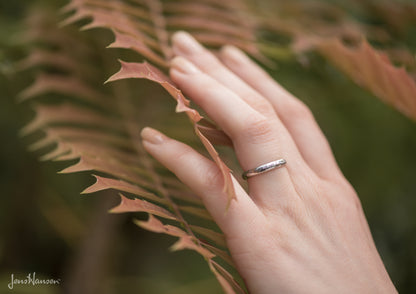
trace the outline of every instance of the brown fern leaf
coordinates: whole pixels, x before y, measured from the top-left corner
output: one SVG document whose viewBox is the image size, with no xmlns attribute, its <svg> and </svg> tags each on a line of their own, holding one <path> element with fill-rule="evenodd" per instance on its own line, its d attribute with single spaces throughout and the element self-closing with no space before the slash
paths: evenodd
<svg viewBox="0 0 416 294">
<path fill-rule="evenodd" d="M 94 78 L 86 78 L 78 73 L 86 71 L 94 73 L 94 68 L 101 68 L 103 76 L 109 57 L 103 53 L 95 50 L 67 50 L 65 42 L 69 44 L 78 38 L 70 29 L 66 40 L 67 30 L 59 30 L 52 24 L 45 25 L 39 18 L 28 30 L 27 39 L 36 41 L 44 49 L 35 49 L 31 55 L 18 66 L 22 69 L 29 70 L 35 68 L 40 72 L 34 83 L 20 94 L 21 101 L 30 102 L 36 101 L 36 117 L 21 131 L 25 136 L 41 131 L 46 134 L 29 148 L 43 153 L 41 159 L 58 161 L 79 160 L 60 172 L 65 173 L 94 171 L 96 182 L 82 193 L 91 193 L 110 189 L 120 191 L 121 203 L 111 211 L 115 213 L 144 212 L 150 216 L 147 222 L 137 221 L 138 225 L 149 230 L 177 237 L 178 241 L 170 248 L 173 250 L 191 249 L 202 255 L 217 278 L 226 293 L 245 293 L 242 286 L 220 264 L 227 263 L 232 267 L 233 263 L 226 249 L 224 235 L 220 233 L 199 199 L 174 177 L 156 164 L 147 154 L 142 147 L 138 132 L 143 126 L 139 119 L 143 110 L 135 104 L 137 96 L 115 82 L 105 87 Z M 203 119 L 197 111 L 191 108 L 189 102 L 162 71 L 148 63 L 131 63 L 121 62 L 122 68 L 111 80 L 134 78 L 148 79 L 161 85 L 177 102 L 176 111 L 186 113 L 194 126 L 194 130 L 213 159 L 222 170 L 227 183 L 224 187 L 231 199 L 234 195 L 229 169 L 222 161 L 211 143 L 201 132 L 210 133 L 216 140 L 229 145 L 229 139 L 219 130 Z M 133 12 L 138 16 L 140 9 L 136 11 L 127 7 L 118 7 L 115 1 L 88 1 L 89 9 L 100 14 L 112 14 L 108 7 L 121 11 L 125 11 L 124 16 Z M 163 60 L 159 67 L 167 64 L 170 47 L 157 43 L 160 51 L 151 51 Z M 97 48 L 101 41 L 92 38 L 87 42 L 79 37 L 84 46 L 89 43 L 92 48 Z M 126 44 L 139 37 L 122 32 L 123 37 L 129 37 Z M 89 62 L 85 62 L 85 54 L 94 54 Z M 44 97 L 53 98 L 54 103 L 44 103 Z M 55 63 L 48 60 L 52 56 L 61 56 Z M 100 5 L 100 9 L 89 7 L 96 4 Z M 213 225 L 205 227 L 207 220 Z M 158 38 L 163 39 L 159 31 Z M 165 50 L 166 56 L 160 53 Z M 119 33 L 117 28 L 112 30 Z"/>
<path fill-rule="evenodd" d="M 411 119 L 416 120 L 416 83 L 409 75 L 404 68 L 396 68 L 390 61 L 387 55 L 377 51 L 366 41 L 361 42 L 357 48 L 349 48 L 339 40 L 322 42 L 319 46 L 319 51 L 328 59 L 355 81 L 359 85 L 370 90 L 374 94 L 406 115 Z"/>
<path fill-rule="evenodd" d="M 203 44 L 217 47 L 226 44 L 232 44 L 260 59 L 265 59 L 256 45 L 255 26 L 251 21 L 244 4 L 241 0 L 229 1 L 174 1 L 146 0 L 134 2 L 120 1 L 72 0 L 62 11 L 67 12 L 76 11 L 62 23 L 64 24 L 72 23 L 85 19 L 91 19 L 91 22 L 84 26 L 83 29 L 100 28 L 109 28 L 115 33 L 115 42 L 109 47 L 131 49 L 145 57 L 150 62 L 163 68 L 168 68 L 168 62 L 172 55 L 169 40 L 170 34 L 178 30 L 186 30 L 190 32 Z"/>
<path fill-rule="evenodd" d="M 115 41 L 108 47 L 129 49 L 138 53 L 163 70 L 167 69 L 172 53 L 169 42 L 170 33 L 181 28 L 191 31 L 198 40 L 207 45 L 214 46 L 220 46 L 227 43 L 237 46 L 261 59 L 266 59 L 260 54 L 255 42 L 255 28 L 246 21 L 247 10 L 242 2 L 237 0 L 229 2 L 209 1 L 172 1 L 162 2 L 158 0 L 137 1 L 137 3 L 117 1 L 73 0 L 63 10 L 67 12 L 75 11 L 72 15 L 67 18 L 64 25 L 88 18 L 92 21 L 82 27 L 83 29 L 100 28 L 107 28 L 112 30 L 115 36 Z M 122 66 L 120 72 L 108 81 L 130 78 L 144 78 L 159 83 L 178 101 L 177 112 L 186 112 L 195 126 L 195 131 L 211 156 L 223 173 L 225 185 L 224 189 L 230 197 L 230 202 L 234 197 L 234 193 L 229 170 L 222 161 L 213 147 L 211 142 L 204 135 L 213 135 L 216 142 L 230 142 L 221 131 L 206 125 L 202 127 L 197 124 L 202 118 L 196 111 L 189 108 L 189 103 L 167 77 L 158 69 L 149 63 L 139 64 L 121 62 Z M 232 13 L 233 17 L 225 17 L 227 11 Z M 197 12 L 190 15 L 189 10 Z M 203 12 L 208 14 L 203 18 Z"/>
<path fill-rule="evenodd" d="M 352 79 L 359 85 L 368 90 L 385 102 L 395 107 L 399 111 L 412 119 L 416 119 L 416 86 L 414 80 L 416 65 L 414 54 L 405 48 L 392 46 L 392 37 L 389 30 L 364 23 L 352 18 L 345 7 L 356 5 L 356 9 L 378 13 L 385 19 L 389 19 L 393 28 L 399 27 L 402 31 L 412 20 L 416 7 L 413 3 L 390 4 L 371 1 L 360 1 L 343 5 L 344 10 L 338 5 L 321 1 L 294 1 L 287 2 L 283 1 L 267 2 L 267 11 L 260 15 L 264 18 L 263 25 L 265 29 L 290 38 L 290 45 L 294 53 L 301 56 L 300 60 L 305 61 L 303 54 L 308 51 L 316 51 L 331 62 Z M 374 41 L 385 46 L 384 54 L 376 50 L 366 40 Z M 276 11 L 280 17 L 270 16 L 268 11 Z M 392 61 L 407 68 L 397 68 L 393 65 Z M 355 44 L 353 48 L 344 43 Z M 386 9 L 394 6 L 394 10 Z M 272 49 L 270 57 L 274 55 Z"/>
</svg>

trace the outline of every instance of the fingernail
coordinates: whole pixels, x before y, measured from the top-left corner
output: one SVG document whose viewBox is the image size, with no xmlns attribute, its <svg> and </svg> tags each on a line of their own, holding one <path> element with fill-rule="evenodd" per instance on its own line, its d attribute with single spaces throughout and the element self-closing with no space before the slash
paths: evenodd
<svg viewBox="0 0 416 294">
<path fill-rule="evenodd" d="M 191 74 L 198 73 L 199 71 L 199 69 L 192 63 L 183 57 L 179 56 L 178 56 L 171 60 L 171 68 L 179 71 L 186 74 Z"/>
<path fill-rule="evenodd" d="M 202 47 L 190 34 L 183 31 L 182 31 L 175 33 L 172 38 L 173 48 L 173 49 L 185 54 L 190 54 L 201 51 Z"/>
<path fill-rule="evenodd" d="M 143 141 L 148 142 L 152 144 L 159 144 L 163 143 L 164 139 L 164 135 L 158 131 L 154 129 L 149 127 L 145 127 L 141 132 L 141 136 L 143 140 Z"/>
<path fill-rule="evenodd" d="M 230 45 L 226 45 L 226 46 L 222 48 L 221 53 L 222 53 L 224 57 L 228 58 L 232 61 L 239 63 L 243 62 L 247 60 L 247 56 L 239 49 L 236 47 Z"/>
</svg>

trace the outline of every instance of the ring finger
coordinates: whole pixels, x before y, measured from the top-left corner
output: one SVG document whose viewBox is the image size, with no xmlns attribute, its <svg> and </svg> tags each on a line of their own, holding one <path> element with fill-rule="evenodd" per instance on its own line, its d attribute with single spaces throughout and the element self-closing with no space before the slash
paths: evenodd
<svg viewBox="0 0 416 294">
<path fill-rule="evenodd" d="M 231 90 L 200 70 L 193 64 L 184 58 L 176 56 L 171 65 L 171 77 L 187 95 L 207 112 L 207 113 L 232 139 L 238 160 L 244 170 L 252 169 L 260 165 L 283 157 L 298 174 L 305 170 L 301 158 L 289 134 L 277 117 L 271 118 L 263 115 L 254 109 Z M 280 194 L 279 199 L 295 192 L 288 168 L 280 168 L 249 179 L 250 195 L 258 202 L 270 204 L 270 194 Z"/>
</svg>

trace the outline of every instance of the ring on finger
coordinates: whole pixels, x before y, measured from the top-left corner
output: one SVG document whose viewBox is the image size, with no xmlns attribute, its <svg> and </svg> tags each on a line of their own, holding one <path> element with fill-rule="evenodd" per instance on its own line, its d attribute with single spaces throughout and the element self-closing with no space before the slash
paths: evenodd
<svg viewBox="0 0 416 294">
<path fill-rule="evenodd" d="M 279 168 L 283 166 L 287 163 L 285 159 L 277 159 L 279 160 L 272 161 L 261 165 L 253 169 L 248 170 L 243 173 L 242 176 L 243 179 L 246 180 L 250 177 L 251 177 Z"/>
</svg>

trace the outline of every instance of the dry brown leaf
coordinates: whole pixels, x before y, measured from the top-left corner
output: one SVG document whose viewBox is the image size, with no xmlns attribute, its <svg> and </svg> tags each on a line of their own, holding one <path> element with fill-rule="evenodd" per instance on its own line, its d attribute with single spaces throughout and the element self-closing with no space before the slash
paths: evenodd
<svg viewBox="0 0 416 294">
<path fill-rule="evenodd" d="M 236 293 L 238 294 L 242 294 L 247 293 L 241 287 L 235 280 L 230 273 L 217 263 L 215 261 L 211 260 L 209 264 L 211 270 L 216 276 L 222 286 L 224 291 L 228 294 L 232 294 Z"/>
<path fill-rule="evenodd" d="M 112 179 L 94 175 L 96 179 L 96 183 L 95 183 L 83 191 L 81 194 L 86 194 L 93 193 L 104 190 L 109 189 L 113 189 L 124 192 L 133 194 L 144 198 L 148 200 L 162 204 L 166 204 L 167 203 L 165 199 L 159 197 L 136 185 L 131 184 L 125 181 Z"/>
<path fill-rule="evenodd" d="M 353 48 L 348 47 L 339 40 L 332 40 L 323 42 L 319 46 L 319 51 L 359 85 L 369 90 L 384 101 L 393 106 L 413 120 L 416 120 L 416 83 L 408 74 L 404 68 L 398 68 L 394 66 L 386 55 L 376 51 L 367 41 L 362 41 L 357 47 Z"/>
<path fill-rule="evenodd" d="M 195 232 L 213 241 L 218 245 L 224 247 L 226 247 L 226 243 L 224 234 L 202 227 L 193 225 L 191 225 L 191 227 L 193 230 Z"/>
<path fill-rule="evenodd" d="M 162 233 L 177 237 L 183 237 L 188 235 L 186 232 L 179 228 L 175 226 L 167 225 L 164 224 L 158 219 L 151 214 L 149 214 L 149 217 L 147 221 L 143 221 L 135 220 L 134 223 L 143 228 L 150 231 L 157 233 Z"/>
<path fill-rule="evenodd" d="M 120 83 L 106 86 L 115 92 L 107 96 L 96 89 L 102 89 L 96 84 L 97 80 L 89 77 L 77 79 L 83 65 L 90 62 L 85 56 L 93 57 L 95 53 L 86 46 L 79 50 L 75 48 L 76 40 L 73 34 L 68 37 L 42 22 L 41 17 L 33 17 L 26 41 L 39 40 L 53 51 L 31 56 L 22 64 L 22 68 L 40 67 L 47 74 L 42 76 L 22 95 L 31 101 L 53 91 L 64 103 L 60 105 L 39 105 L 36 110 L 36 118 L 21 132 L 27 135 L 42 130 L 46 135 L 30 147 L 39 151 L 49 148 L 42 158 L 62 161 L 79 159 L 80 160 L 60 173 L 95 171 L 105 174 L 96 177 L 97 182 L 83 192 L 90 193 L 108 189 L 113 189 L 138 198 L 131 199 L 120 194 L 122 201 L 112 212 L 145 212 L 149 214 L 149 221 L 136 223 L 149 230 L 179 237 L 172 249 L 192 249 L 202 255 L 207 261 L 227 293 L 244 293 L 226 274 L 215 267 L 211 267 L 213 258 L 222 259 L 232 265 L 229 255 L 224 251 L 200 240 L 195 235 L 193 228 L 201 236 L 223 245 L 225 241 L 221 234 L 187 222 L 188 214 L 200 222 L 213 221 L 198 198 L 169 174 L 159 174 L 159 169 L 144 151 L 138 133 L 140 127 L 135 117 L 140 112 L 120 92 Z M 230 171 L 214 148 L 212 143 L 232 146 L 231 140 L 213 124 L 207 123 L 165 74 L 172 54 L 169 38 L 173 30 L 180 28 L 189 30 L 201 41 L 208 45 L 221 46 L 227 43 L 236 45 L 251 54 L 265 60 L 255 43 L 255 26 L 246 16 L 248 11 L 240 0 L 221 1 L 217 0 L 205 0 L 197 2 L 185 0 L 178 2 L 164 3 L 157 1 L 146 1 L 140 4 L 129 1 L 72 0 L 63 11 L 71 14 L 62 24 L 68 24 L 90 19 L 81 29 L 106 28 L 114 33 L 115 41 L 108 47 L 130 49 L 152 62 L 134 63 L 121 62 L 121 70 L 108 81 L 135 78 L 148 79 L 161 85 L 177 102 L 176 112 L 185 112 L 194 126 L 194 131 L 220 169 L 225 179 L 224 189 L 230 202 L 235 196 Z M 172 225 L 165 225 L 152 215 L 175 221 L 182 226 L 184 230 Z M 49 63 L 50 56 L 66 56 Z M 58 74 L 50 75 L 50 67 L 57 69 Z M 240 11 L 235 14 L 225 13 L 236 10 Z M 204 19 L 204 14 L 211 16 Z M 195 14 L 188 13 L 194 9 Z M 74 49 L 68 49 L 67 44 Z M 71 60 L 77 60 L 72 65 Z"/>
<path fill-rule="evenodd" d="M 195 243 L 195 238 L 191 236 L 187 235 L 182 237 L 169 248 L 173 251 L 175 251 L 187 249 L 193 250 L 199 253 L 200 255 L 209 260 L 215 257 L 215 254 L 203 247 Z"/>
<path fill-rule="evenodd" d="M 145 212 L 150 214 L 155 215 L 168 219 L 173 220 L 177 220 L 177 217 L 167 210 L 160 207 L 144 200 L 136 199 L 130 199 L 121 194 L 120 193 L 121 201 L 119 205 L 109 211 L 113 213 L 136 212 Z"/>
</svg>

